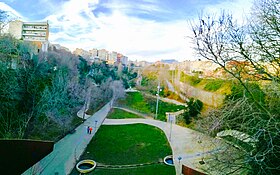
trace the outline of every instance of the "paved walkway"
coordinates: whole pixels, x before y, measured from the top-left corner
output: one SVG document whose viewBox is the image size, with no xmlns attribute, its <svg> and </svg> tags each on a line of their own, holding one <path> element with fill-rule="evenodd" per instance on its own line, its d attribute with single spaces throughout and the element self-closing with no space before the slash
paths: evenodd
<svg viewBox="0 0 280 175">
<path fill-rule="evenodd" d="M 85 108 L 85 104 L 77 113 L 77 115 L 78 117 L 84 119 L 82 118 L 87 119 L 92 116 L 87 114 L 86 113 L 87 108 L 86 110 Z"/>
<path fill-rule="evenodd" d="M 54 145 L 54 150 L 47 156 L 25 172 L 22 174 L 27 175 L 35 174 L 52 175 L 64 175 L 69 174 L 75 165 L 77 161 L 85 149 L 97 130 L 98 130 L 101 124 L 104 120 L 109 112 L 111 107 L 110 102 L 107 104 L 97 112 L 86 120 L 83 124 L 76 128 L 76 132 L 72 134 L 69 134 L 59 141 Z M 93 126 L 93 134 L 87 134 L 87 126 Z"/>
<path fill-rule="evenodd" d="M 131 109 L 121 107 L 115 106 L 112 107 L 115 108 L 120 109 L 126 111 L 130 113 L 132 113 L 147 119 L 152 119 L 153 117 L 147 114 L 141 113 Z"/>
<path fill-rule="evenodd" d="M 131 88 L 127 89 L 126 88 L 125 92 L 139 92 L 139 90 Z"/>
<path fill-rule="evenodd" d="M 169 103 L 172 103 L 178 105 L 187 106 L 185 107 L 189 106 L 185 103 L 180 102 L 172 99 L 167 98 L 159 97 L 159 100 Z M 144 93 L 145 95 L 153 98 L 157 98 L 156 97 L 155 95 L 152 95 L 148 93 Z"/>
<path fill-rule="evenodd" d="M 172 149 L 174 160 L 177 175 L 180 175 L 181 170 L 180 165 L 183 164 L 189 167 L 197 170 L 201 170 L 203 168 L 208 165 L 200 165 L 199 162 L 205 155 L 210 153 L 219 151 L 222 148 L 217 148 L 217 143 L 218 144 L 222 145 L 221 140 L 211 138 L 196 131 L 183 127 L 173 124 L 156 120 L 148 119 L 106 119 L 103 123 L 105 125 L 117 125 L 130 124 L 141 123 L 150 125 L 155 126 L 161 129 L 165 134 L 168 139 Z M 213 140 L 216 144 L 214 145 L 209 145 L 209 143 L 213 143 Z M 179 164 L 178 156 L 182 158 Z"/>
</svg>

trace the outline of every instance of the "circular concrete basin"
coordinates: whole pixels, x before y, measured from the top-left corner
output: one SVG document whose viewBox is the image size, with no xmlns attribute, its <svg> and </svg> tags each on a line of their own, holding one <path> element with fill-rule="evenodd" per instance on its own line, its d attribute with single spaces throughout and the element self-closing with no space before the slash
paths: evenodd
<svg viewBox="0 0 280 175">
<path fill-rule="evenodd" d="M 173 156 L 171 155 L 167 156 L 164 158 L 164 163 L 167 165 L 174 166 Z"/>
<path fill-rule="evenodd" d="M 83 160 L 79 162 L 78 162 L 76 166 L 76 169 L 81 173 L 88 173 L 92 171 L 93 171 L 96 166 L 96 162 L 92 160 Z"/>
</svg>

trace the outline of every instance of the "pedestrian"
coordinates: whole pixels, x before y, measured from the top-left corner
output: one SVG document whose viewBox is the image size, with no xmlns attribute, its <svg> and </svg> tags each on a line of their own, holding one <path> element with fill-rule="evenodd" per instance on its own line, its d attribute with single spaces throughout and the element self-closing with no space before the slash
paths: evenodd
<svg viewBox="0 0 280 175">
<path fill-rule="evenodd" d="M 90 130 L 90 126 L 88 126 L 87 128 L 87 132 L 89 135 Z"/>
<path fill-rule="evenodd" d="M 89 134 L 91 134 L 93 128 L 91 126 L 89 129 Z"/>
</svg>

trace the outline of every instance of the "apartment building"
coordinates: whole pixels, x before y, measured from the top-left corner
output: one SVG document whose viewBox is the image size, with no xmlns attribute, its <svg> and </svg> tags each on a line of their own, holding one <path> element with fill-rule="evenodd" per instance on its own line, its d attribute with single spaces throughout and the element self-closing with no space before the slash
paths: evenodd
<svg viewBox="0 0 280 175">
<path fill-rule="evenodd" d="M 122 56 L 120 60 L 121 63 L 126 66 L 128 65 L 128 57 L 126 56 Z"/>
<path fill-rule="evenodd" d="M 82 56 L 84 58 L 88 61 L 89 61 L 90 64 L 94 62 L 99 62 L 106 61 L 107 63 L 112 65 L 116 63 L 117 64 L 121 63 L 122 64 L 125 66 L 129 65 L 128 64 L 128 57 L 120 53 L 114 51 L 110 52 L 105 49 L 98 49 L 94 48 L 88 51 L 77 47 L 75 51 L 73 51 L 73 54 Z"/>
<path fill-rule="evenodd" d="M 109 52 L 108 60 L 110 61 L 114 61 L 114 63 L 117 59 L 117 55 L 118 53 L 114 51 L 113 50 L 110 54 Z"/>
<path fill-rule="evenodd" d="M 48 50 L 48 46 L 49 28 L 48 22 L 24 22 L 17 20 L 16 21 L 12 21 L 9 23 L 9 27 L 8 32 L 17 39 L 21 39 L 25 41 L 31 42 L 37 46 L 38 47 L 38 51 L 43 50 L 41 51 L 45 52 Z"/>
<path fill-rule="evenodd" d="M 76 48 L 75 52 L 74 50 L 73 53 L 73 54 L 82 56 L 84 59 L 89 59 L 90 57 L 90 52 L 87 51 L 80 48 Z"/>
<path fill-rule="evenodd" d="M 104 49 L 100 49 L 102 50 L 98 50 L 98 56 L 100 60 L 104 60 L 104 61 L 108 59 L 108 51 Z"/>
<path fill-rule="evenodd" d="M 91 50 L 89 50 L 90 56 L 90 57 L 94 58 L 98 56 L 98 50 L 94 48 Z"/>
</svg>

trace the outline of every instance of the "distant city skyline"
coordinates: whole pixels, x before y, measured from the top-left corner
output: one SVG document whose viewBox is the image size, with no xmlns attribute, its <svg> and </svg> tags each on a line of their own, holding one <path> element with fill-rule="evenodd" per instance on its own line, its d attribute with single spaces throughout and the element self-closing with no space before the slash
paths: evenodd
<svg viewBox="0 0 280 175">
<path fill-rule="evenodd" d="M 93 48 L 117 51 L 127 56 L 131 60 L 143 60 L 152 62 L 159 61 L 163 59 L 175 59 L 179 61 L 192 60 L 196 58 L 192 48 L 191 40 L 187 37 L 192 35 L 189 25 L 189 21 L 194 21 L 198 19 L 199 14 L 218 14 L 223 10 L 231 12 L 236 19 L 241 20 L 243 16 L 250 11 L 253 0 L 202 0 L 198 1 L 192 0 L 136 0 L 132 1 L 126 0 L 67 0 L 27 0 L 23 2 L 18 0 L 3 0 L 0 4 L 0 9 L 6 11 L 24 21 L 48 21 L 50 29 L 49 41 L 54 44 L 59 44 L 68 48 L 72 51 L 78 48 L 89 50 Z"/>
</svg>

